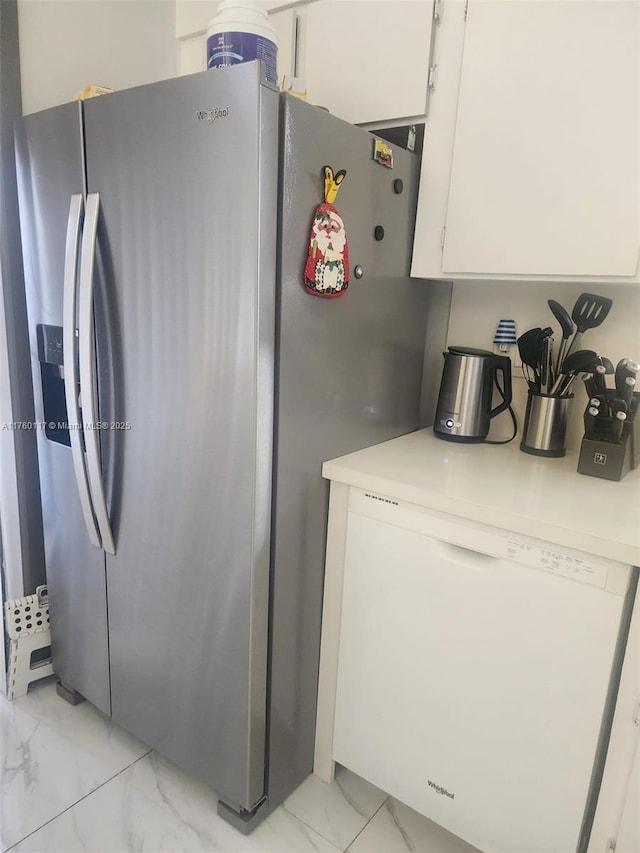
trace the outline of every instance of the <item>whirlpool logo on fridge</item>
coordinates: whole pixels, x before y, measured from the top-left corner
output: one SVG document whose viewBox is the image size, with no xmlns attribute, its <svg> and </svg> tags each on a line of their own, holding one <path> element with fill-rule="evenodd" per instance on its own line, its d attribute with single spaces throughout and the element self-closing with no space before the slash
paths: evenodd
<svg viewBox="0 0 640 853">
<path fill-rule="evenodd" d="M 428 786 L 433 789 L 434 789 L 437 794 L 443 795 L 451 799 L 455 799 L 455 794 L 451 793 L 445 788 L 432 781 L 428 779 Z"/>
<path fill-rule="evenodd" d="M 197 110 L 196 115 L 198 120 L 210 124 L 212 124 L 219 119 L 228 117 L 230 113 L 230 106 L 224 107 L 217 107 L 209 109 L 205 109 Z"/>
</svg>

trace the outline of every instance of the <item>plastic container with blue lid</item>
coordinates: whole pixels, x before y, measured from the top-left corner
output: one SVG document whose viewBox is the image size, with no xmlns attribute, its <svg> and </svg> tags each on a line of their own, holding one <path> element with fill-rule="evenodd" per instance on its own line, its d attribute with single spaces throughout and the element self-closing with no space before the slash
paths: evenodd
<svg viewBox="0 0 640 853">
<path fill-rule="evenodd" d="M 222 0 L 219 5 L 217 14 L 211 21 L 207 29 L 207 69 L 233 65 L 260 59 L 264 62 L 267 80 L 276 85 L 278 81 L 277 70 L 278 36 L 275 28 L 269 20 L 264 4 L 261 0 Z"/>
</svg>

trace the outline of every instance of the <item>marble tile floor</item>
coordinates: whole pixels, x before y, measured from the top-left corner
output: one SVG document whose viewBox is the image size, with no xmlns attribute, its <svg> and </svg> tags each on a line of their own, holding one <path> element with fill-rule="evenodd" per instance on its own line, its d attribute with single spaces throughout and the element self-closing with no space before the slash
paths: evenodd
<svg viewBox="0 0 640 853">
<path fill-rule="evenodd" d="M 335 782 L 328 786 L 312 775 L 248 837 L 237 832 L 216 814 L 216 797 L 207 787 L 195 782 L 136 739 L 126 734 L 86 702 L 73 708 L 57 696 L 53 678 L 32 684 L 27 695 L 11 702 L 0 694 L 0 850 L 14 853 L 92 851 L 119 853 L 134 851 L 213 851 L 259 853 L 404 853 L 408 850 L 429 853 L 472 853 L 476 850 L 342 767 L 338 769 Z"/>
</svg>

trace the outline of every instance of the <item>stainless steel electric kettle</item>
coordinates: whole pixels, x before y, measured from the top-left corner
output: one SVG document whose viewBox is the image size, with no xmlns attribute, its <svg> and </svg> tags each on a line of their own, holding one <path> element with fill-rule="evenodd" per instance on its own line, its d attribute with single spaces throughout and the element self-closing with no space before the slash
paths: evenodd
<svg viewBox="0 0 640 853">
<path fill-rule="evenodd" d="M 462 442 L 481 442 L 486 440 L 492 418 L 510 408 L 512 398 L 511 367 L 510 359 L 485 350 L 452 346 L 444 354 L 444 366 L 433 429 L 436 436 L 448 440 Z M 494 386 L 502 398 L 501 402 L 492 409 L 492 400 Z M 502 383 L 498 379 L 498 374 L 502 374 Z"/>
</svg>

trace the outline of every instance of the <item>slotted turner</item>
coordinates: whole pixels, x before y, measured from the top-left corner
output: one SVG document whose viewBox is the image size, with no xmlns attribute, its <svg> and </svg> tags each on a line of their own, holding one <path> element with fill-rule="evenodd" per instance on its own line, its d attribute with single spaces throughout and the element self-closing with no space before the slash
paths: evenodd
<svg viewBox="0 0 640 853">
<path fill-rule="evenodd" d="M 573 308 L 571 317 L 576 326 L 576 330 L 566 354 L 572 354 L 580 344 L 582 335 L 585 331 L 599 326 L 606 318 L 613 303 L 610 298 L 583 292 L 578 298 Z"/>
</svg>

